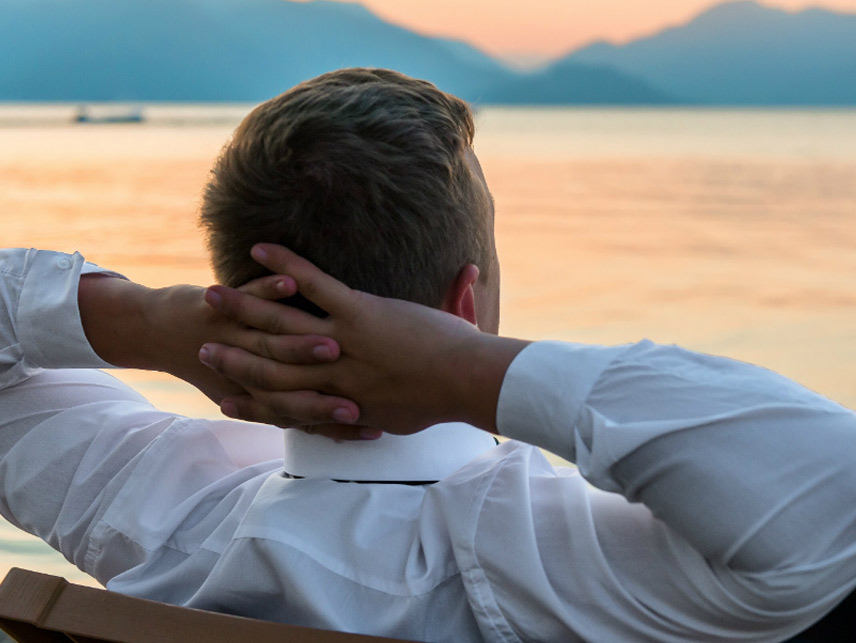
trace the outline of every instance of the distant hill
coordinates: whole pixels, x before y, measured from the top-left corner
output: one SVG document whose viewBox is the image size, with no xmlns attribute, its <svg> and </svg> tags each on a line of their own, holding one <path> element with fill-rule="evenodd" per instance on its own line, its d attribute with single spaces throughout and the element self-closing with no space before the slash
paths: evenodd
<svg viewBox="0 0 856 643">
<path fill-rule="evenodd" d="M 351 66 L 389 67 L 434 82 L 440 87 L 473 102 L 544 103 L 569 102 L 624 104 L 669 102 L 671 98 L 622 72 L 574 62 L 533 76 L 517 73 L 465 43 L 426 37 L 381 20 L 360 5 L 318 0 L 306 3 L 279 0 L 1 0 L 0 5 L 0 100 L 31 101 L 259 101 L 277 94 L 300 81 L 337 68 Z"/>
<path fill-rule="evenodd" d="M 614 104 L 629 104 L 650 105 L 679 103 L 678 99 L 638 78 L 609 66 L 582 64 L 571 61 L 562 61 L 543 70 L 521 75 L 510 82 L 498 83 L 485 89 L 482 94 L 482 102 L 489 104 L 532 104 L 532 97 L 537 97 L 537 103 L 547 105 L 570 104 L 605 105 Z"/>
<path fill-rule="evenodd" d="M 739 1 L 718 5 L 701 14 L 687 24 L 620 46 L 600 41 L 573 53 L 561 62 L 608 66 L 642 80 L 662 92 L 696 103 L 719 105 L 793 105 L 816 106 L 856 105 L 856 15 L 813 9 L 792 13 L 748 1 Z"/>
<path fill-rule="evenodd" d="M 744 0 L 712 7 L 688 23 L 621 46 L 600 42 L 583 48 L 544 69 L 528 73 L 517 72 L 466 43 L 424 36 L 384 21 L 360 5 L 320 0 L 304 3 L 285 0 L 0 0 L 0 101 L 259 101 L 277 94 L 300 81 L 337 68 L 351 66 L 389 67 L 429 81 L 476 104 L 667 104 L 679 102 L 720 105 L 856 105 L 856 15 L 813 9 L 791 13 Z"/>
<path fill-rule="evenodd" d="M 453 92 L 470 88 L 465 80 L 485 78 L 485 83 L 497 82 L 509 73 L 498 63 L 462 43 L 452 44 L 423 37 L 382 21 L 358 5 L 319 1 L 308 3 L 263 0 L 4 0 L 0 7 L 0 97 L 7 100 L 120 100 L 255 101 L 270 97 L 300 81 L 341 66 L 398 66 L 400 70 L 415 76 L 431 78 Z M 469 75 L 456 72 L 464 58 Z"/>
</svg>

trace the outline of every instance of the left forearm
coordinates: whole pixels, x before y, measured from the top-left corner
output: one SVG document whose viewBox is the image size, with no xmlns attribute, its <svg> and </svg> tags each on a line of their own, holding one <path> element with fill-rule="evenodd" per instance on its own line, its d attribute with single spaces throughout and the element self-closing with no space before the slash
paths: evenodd
<svg viewBox="0 0 856 643">
<path fill-rule="evenodd" d="M 90 345 L 101 358 L 116 366 L 166 372 L 191 383 L 216 402 L 224 395 L 243 391 L 201 364 L 197 353 L 204 342 L 222 339 L 230 323 L 205 305 L 202 296 L 203 288 L 185 285 L 159 289 L 153 289 L 127 281 L 97 274 L 83 276 L 80 281 L 78 299 L 83 328 Z"/>
<path fill-rule="evenodd" d="M 148 311 L 155 291 L 138 284 L 102 274 L 92 274 L 81 276 L 78 293 L 79 310 L 84 331 L 91 346 L 100 357 L 111 364 L 121 367 L 161 370 L 155 363 L 154 355 L 150 355 L 151 333 L 147 323 Z"/>
</svg>

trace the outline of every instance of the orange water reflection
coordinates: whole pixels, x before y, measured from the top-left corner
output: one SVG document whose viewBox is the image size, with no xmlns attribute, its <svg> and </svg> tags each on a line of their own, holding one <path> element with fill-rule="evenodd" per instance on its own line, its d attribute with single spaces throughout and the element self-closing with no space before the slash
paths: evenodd
<svg viewBox="0 0 856 643">
<path fill-rule="evenodd" d="M 508 335 L 616 344 L 645 337 L 760 363 L 779 371 L 853 408 L 856 400 L 856 156 L 835 152 L 838 139 L 856 140 L 856 129 L 829 134 L 830 139 L 801 158 L 797 146 L 779 158 L 768 149 L 774 135 L 753 144 L 766 152 L 739 154 L 741 131 L 718 133 L 735 140 L 705 144 L 714 152 L 693 155 L 691 142 L 646 156 L 642 142 L 627 141 L 632 153 L 616 153 L 617 147 L 569 153 L 550 136 L 550 149 L 538 155 L 538 130 L 515 147 L 515 139 L 491 121 L 490 109 L 480 113 L 479 155 L 497 204 L 497 239 L 503 268 L 502 329 Z M 78 250 L 90 259 L 153 287 L 178 282 L 206 284 L 212 280 L 196 221 L 199 193 L 209 168 L 231 128 L 225 125 L 188 127 L 146 126 L 0 128 L 0 207 L 3 213 L 3 245 Z M 190 388 L 157 374 L 128 373 L 121 375 L 159 406 L 188 415 L 216 415 L 216 408 Z M 5 560 L 67 575 L 70 570 L 39 550 L 38 554 L 16 553 Z M 17 543 L 19 538 L 3 525 L 0 542 Z M 497 122 L 521 115 L 498 113 Z M 598 138 L 586 129 L 588 146 Z"/>
</svg>

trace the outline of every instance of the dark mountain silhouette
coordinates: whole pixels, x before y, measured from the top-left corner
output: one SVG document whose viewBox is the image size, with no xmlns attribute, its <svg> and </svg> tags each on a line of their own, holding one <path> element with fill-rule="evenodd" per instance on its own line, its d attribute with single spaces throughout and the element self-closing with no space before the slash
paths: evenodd
<svg viewBox="0 0 856 643">
<path fill-rule="evenodd" d="M 570 104 L 604 105 L 617 104 L 670 104 L 680 102 L 667 93 L 657 89 L 639 78 L 608 66 L 581 64 L 570 61 L 562 61 L 542 70 L 522 75 L 510 82 L 499 83 L 484 90 L 481 97 L 482 102 L 490 104 L 530 104 L 534 102 L 547 105 Z"/>
<path fill-rule="evenodd" d="M 0 101 L 258 101 L 275 95 L 300 81 L 337 68 L 349 66 L 389 67 L 431 82 L 476 104 L 663 104 L 681 102 L 721 105 L 856 105 L 856 15 L 814 9 L 791 13 L 749 2 L 734 2 L 713 7 L 688 23 L 621 46 L 603 42 L 592 44 L 541 70 L 519 74 L 466 43 L 423 36 L 384 21 L 360 5 L 318 0 L 306 3 L 283 0 L 4 0 L 0 4 Z"/>
<path fill-rule="evenodd" d="M 273 96 L 302 80 L 333 69 L 349 66 L 389 67 L 429 81 L 472 102 L 546 103 L 567 102 L 604 103 L 664 102 L 669 98 L 623 73 L 576 63 L 535 75 L 519 74 L 465 43 L 426 37 L 385 22 L 359 5 L 318 0 L 306 3 L 277 0 L 4 0 L 0 5 L 0 100 L 47 101 L 257 101 Z"/>
<path fill-rule="evenodd" d="M 453 91 L 464 89 L 463 80 L 455 70 L 462 57 L 455 49 L 468 52 L 468 66 L 491 78 L 507 73 L 499 64 L 463 44 L 455 45 L 422 37 L 382 21 L 358 5 L 323 2 L 302 3 L 271 0 L 7 0 L 0 7 L 0 96 L 15 100 L 259 100 L 278 93 L 300 81 L 337 67 L 362 65 L 389 66 L 398 61 L 402 71 L 416 76 L 433 78 Z"/>
<path fill-rule="evenodd" d="M 715 6 L 686 24 L 619 46 L 600 41 L 573 53 L 562 61 L 609 66 L 645 81 L 654 88 L 692 102 L 719 105 L 856 105 L 856 15 L 813 9 L 792 13 L 748 1 L 739 1 Z"/>
</svg>

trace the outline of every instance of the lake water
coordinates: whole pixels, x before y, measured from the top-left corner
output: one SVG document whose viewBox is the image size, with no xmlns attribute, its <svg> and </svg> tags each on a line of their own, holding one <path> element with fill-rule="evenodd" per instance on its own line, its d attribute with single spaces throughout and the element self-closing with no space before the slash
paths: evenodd
<svg viewBox="0 0 856 643">
<path fill-rule="evenodd" d="M 497 204 L 497 242 L 503 269 L 502 332 L 507 335 L 613 344 L 648 338 L 759 363 L 785 374 L 850 407 L 856 409 L 856 110 L 506 109 L 479 109 L 476 148 Z M 3 246 L 31 246 L 83 252 L 88 258 L 152 286 L 181 282 L 208 284 L 212 279 L 195 222 L 201 185 L 218 150 L 249 106 L 149 106 L 147 123 L 122 125 L 70 125 L 75 106 L 0 106 L 0 205 Z M 11 564 L 62 575 L 78 581 L 86 578 L 41 543 L 3 523 L 0 527 L 0 576 Z M 216 416 L 216 408 L 184 385 L 150 373 L 128 373 L 122 376 L 158 405 L 184 414 Z"/>
</svg>

